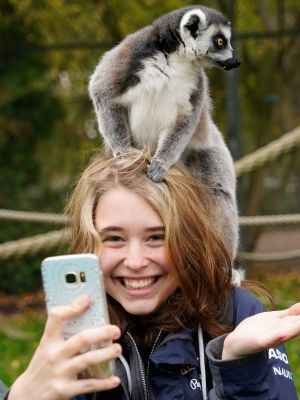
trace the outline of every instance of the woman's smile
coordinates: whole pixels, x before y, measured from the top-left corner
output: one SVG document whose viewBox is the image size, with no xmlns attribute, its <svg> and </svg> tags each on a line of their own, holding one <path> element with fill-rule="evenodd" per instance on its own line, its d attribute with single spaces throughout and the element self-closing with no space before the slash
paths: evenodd
<svg viewBox="0 0 300 400">
<path fill-rule="evenodd" d="M 121 278 L 121 282 L 124 287 L 128 289 L 132 289 L 136 290 L 148 288 L 152 286 L 157 280 L 157 278 L 153 277 L 149 277 L 151 278 L 142 278 L 144 279 L 138 278 Z"/>
</svg>

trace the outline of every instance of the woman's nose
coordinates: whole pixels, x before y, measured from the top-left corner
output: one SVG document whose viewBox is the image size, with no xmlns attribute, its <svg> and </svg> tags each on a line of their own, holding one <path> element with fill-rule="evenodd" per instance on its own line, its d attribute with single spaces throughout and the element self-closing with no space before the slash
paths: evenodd
<svg viewBox="0 0 300 400">
<path fill-rule="evenodd" d="M 127 245 L 125 257 L 124 260 L 124 265 L 129 268 L 132 269 L 139 270 L 137 269 L 143 268 L 147 266 L 149 262 L 147 257 L 146 250 L 142 244 L 140 243 L 131 243 Z"/>
</svg>

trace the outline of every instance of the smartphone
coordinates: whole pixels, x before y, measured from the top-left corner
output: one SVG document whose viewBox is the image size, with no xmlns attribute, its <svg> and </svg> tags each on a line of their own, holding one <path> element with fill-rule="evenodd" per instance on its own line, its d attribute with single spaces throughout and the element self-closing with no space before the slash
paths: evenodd
<svg viewBox="0 0 300 400">
<path fill-rule="evenodd" d="M 109 320 L 105 288 L 103 280 L 102 271 L 98 257 L 93 254 L 76 254 L 72 255 L 65 255 L 45 258 L 42 262 L 41 270 L 47 310 L 48 314 L 52 307 L 69 304 L 81 295 L 85 294 L 89 296 L 91 303 L 88 309 L 78 317 L 65 321 L 64 326 L 64 336 L 66 340 L 71 336 L 80 332 L 85 329 L 98 327 L 109 324 Z M 90 367 L 84 374 L 85 376 L 108 377 L 114 374 L 115 366 L 113 360 Z M 94 345 L 82 350 L 87 351 L 107 346 L 110 342 L 102 342 Z"/>
</svg>

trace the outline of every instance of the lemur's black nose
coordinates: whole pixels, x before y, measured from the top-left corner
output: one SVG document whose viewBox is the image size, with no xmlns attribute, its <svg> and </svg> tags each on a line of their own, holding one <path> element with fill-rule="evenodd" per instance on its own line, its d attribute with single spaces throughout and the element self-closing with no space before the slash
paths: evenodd
<svg viewBox="0 0 300 400">
<path fill-rule="evenodd" d="M 233 57 L 222 62 L 219 62 L 220 67 L 225 70 L 230 70 L 234 68 L 236 68 L 240 66 L 241 62 L 238 58 L 234 56 L 235 57 Z"/>
</svg>

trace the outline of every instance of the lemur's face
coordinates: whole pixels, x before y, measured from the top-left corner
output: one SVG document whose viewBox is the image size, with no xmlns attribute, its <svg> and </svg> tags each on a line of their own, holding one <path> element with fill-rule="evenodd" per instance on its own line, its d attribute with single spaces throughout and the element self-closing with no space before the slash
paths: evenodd
<svg viewBox="0 0 300 400">
<path fill-rule="evenodd" d="M 222 21 L 218 22 L 215 17 L 215 22 L 208 25 L 205 14 L 199 9 L 195 9 L 187 12 L 183 17 L 180 24 L 180 29 L 179 33 L 183 43 L 180 50 L 182 52 L 189 58 L 193 60 L 199 59 L 207 66 L 216 66 L 226 70 L 238 67 L 240 63 L 233 50 L 230 43 L 231 35 L 230 23 L 224 24 Z"/>
</svg>

